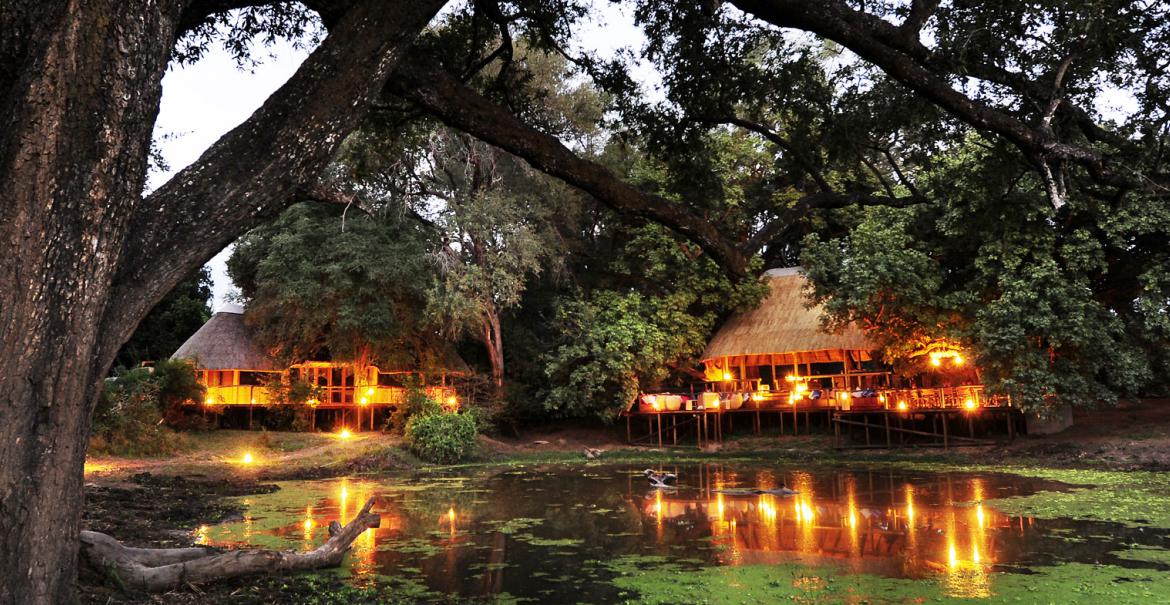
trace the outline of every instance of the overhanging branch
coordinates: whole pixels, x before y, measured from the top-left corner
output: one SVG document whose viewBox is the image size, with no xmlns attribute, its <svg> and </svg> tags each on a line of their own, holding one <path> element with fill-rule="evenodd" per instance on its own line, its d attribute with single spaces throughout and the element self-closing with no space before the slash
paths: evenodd
<svg viewBox="0 0 1170 605">
<path fill-rule="evenodd" d="M 737 277 L 747 275 L 748 256 L 713 223 L 662 197 L 642 191 L 627 183 L 599 164 L 580 158 L 554 137 L 525 124 L 510 112 L 486 99 L 423 57 L 414 55 L 397 70 L 386 91 L 411 101 L 447 125 L 520 157 L 537 169 L 591 194 L 602 203 L 624 214 L 645 218 L 666 226 L 697 243 L 730 274 Z"/>
</svg>

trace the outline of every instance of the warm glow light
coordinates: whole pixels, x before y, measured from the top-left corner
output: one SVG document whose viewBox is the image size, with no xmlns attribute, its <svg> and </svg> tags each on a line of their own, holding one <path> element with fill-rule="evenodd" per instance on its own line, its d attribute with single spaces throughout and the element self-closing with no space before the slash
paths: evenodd
<svg viewBox="0 0 1170 605">
<path fill-rule="evenodd" d="M 965 360 L 960 354 L 956 353 L 953 358 L 952 360 L 955 365 L 962 365 L 966 361 Z"/>
<path fill-rule="evenodd" d="M 949 552 L 948 561 L 949 565 L 953 568 L 957 567 L 958 563 L 957 555 L 955 545 L 953 541 L 949 545 Z"/>
<path fill-rule="evenodd" d="M 787 382 L 793 382 L 797 379 L 794 375 L 790 374 L 785 377 Z"/>
<path fill-rule="evenodd" d="M 209 405 L 210 405 L 214 404 L 214 400 L 212 397 L 208 397 L 206 400 L 206 404 Z"/>
<path fill-rule="evenodd" d="M 447 514 L 449 522 L 449 523 L 454 524 L 456 516 L 456 514 L 453 508 L 454 507 L 450 507 Z"/>
<path fill-rule="evenodd" d="M 456 395 L 452 395 L 447 398 L 446 402 L 449 407 L 455 407 L 459 405 L 459 401 Z"/>
<path fill-rule="evenodd" d="M 364 406 L 368 405 L 369 402 L 367 397 L 361 397 L 359 401 L 360 405 Z"/>
<path fill-rule="evenodd" d="M 303 526 L 304 530 L 308 531 L 312 529 L 313 525 L 313 521 L 310 519 L 305 519 L 303 523 Z"/>
<path fill-rule="evenodd" d="M 246 464 L 252 464 L 254 461 L 253 455 L 249 452 L 245 452 L 241 459 L 241 463 Z"/>
<path fill-rule="evenodd" d="M 985 521 L 983 506 L 980 503 L 976 508 L 976 514 L 978 526 L 981 528 L 984 527 Z"/>
<path fill-rule="evenodd" d="M 799 383 L 795 385 L 794 389 L 797 394 L 800 394 L 808 391 L 808 385 L 805 383 Z"/>
<path fill-rule="evenodd" d="M 352 436 L 350 431 L 347 429 L 343 429 L 338 433 L 338 437 L 341 439 L 348 439 Z"/>
<path fill-rule="evenodd" d="M 879 395 L 878 400 L 879 398 L 879 402 L 884 403 L 888 400 L 887 399 L 885 395 Z"/>
<path fill-rule="evenodd" d="M 850 397 L 850 393 L 846 392 L 839 392 L 837 397 L 843 401 L 848 400 Z"/>
<path fill-rule="evenodd" d="M 724 372 L 723 375 L 723 380 L 726 381 L 731 381 L 732 379 L 732 374 L 728 373 L 729 372 Z"/>
<path fill-rule="evenodd" d="M 307 405 L 313 406 L 317 406 L 318 402 L 315 398 L 311 398 L 306 401 Z"/>
<path fill-rule="evenodd" d="M 931 354 L 931 364 L 936 367 L 941 365 L 941 359 L 939 356 Z"/>
<path fill-rule="evenodd" d="M 898 409 L 901 410 L 906 410 L 908 406 L 906 402 L 904 401 L 899 401 L 897 404 Z"/>
<path fill-rule="evenodd" d="M 374 388 L 371 387 L 366 390 L 366 394 L 367 396 L 371 396 L 374 395 L 375 391 Z"/>
<path fill-rule="evenodd" d="M 980 554 L 977 546 L 973 546 L 973 561 L 977 566 L 980 562 Z"/>
<path fill-rule="evenodd" d="M 973 399 L 969 398 L 965 400 L 964 406 L 968 410 L 974 410 L 976 407 L 976 403 Z"/>
</svg>

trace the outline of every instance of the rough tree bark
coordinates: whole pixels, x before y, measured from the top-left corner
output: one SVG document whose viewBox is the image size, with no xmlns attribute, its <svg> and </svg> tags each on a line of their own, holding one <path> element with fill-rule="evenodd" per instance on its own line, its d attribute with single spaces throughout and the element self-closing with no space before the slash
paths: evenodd
<svg viewBox="0 0 1170 605">
<path fill-rule="evenodd" d="M 354 541 L 366 530 L 379 527 L 381 517 L 370 512 L 375 498 L 370 498 L 355 518 L 343 528 L 336 520 L 330 524 L 330 538 L 318 548 L 308 552 L 241 549 L 225 552 L 209 548 L 146 549 L 127 547 L 108 535 L 91 531 L 81 531 L 81 555 L 86 565 L 101 574 L 109 576 L 126 588 L 148 592 L 166 591 L 189 583 L 198 583 L 251 574 L 307 570 L 338 566 Z"/>
<path fill-rule="evenodd" d="M 296 186 L 315 177 L 359 119 L 406 49 L 443 4 L 441 0 L 384 2 L 360 0 L 345 8 L 326 39 L 297 72 L 260 110 L 157 192 L 143 199 L 146 159 L 161 93 L 160 82 L 182 23 L 199 22 L 196 10 L 221 10 L 236 3 L 164 0 L 130 9 L 117 0 L 93 0 L 85 3 L 5 0 L 0 9 L 0 205 L 0 357 L 6 365 L 0 383 L 0 603 L 63 603 L 75 600 L 84 454 L 92 407 L 115 353 L 152 306 L 186 275 L 235 238 L 289 204 Z"/>
</svg>

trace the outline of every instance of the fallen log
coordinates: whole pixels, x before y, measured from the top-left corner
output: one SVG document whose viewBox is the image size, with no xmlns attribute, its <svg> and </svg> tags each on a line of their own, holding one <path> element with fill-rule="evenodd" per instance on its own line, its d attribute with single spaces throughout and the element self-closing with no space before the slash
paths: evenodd
<svg viewBox="0 0 1170 605">
<path fill-rule="evenodd" d="M 152 592 L 166 591 L 189 583 L 198 583 L 252 574 L 307 570 L 338 566 L 354 541 L 367 529 L 380 527 L 380 517 L 370 512 L 375 498 L 370 498 L 355 518 L 343 528 L 336 520 L 329 525 L 330 538 L 321 546 L 309 552 L 246 549 L 227 551 L 201 547 L 166 549 L 129 548 L 107 534 L 83 530 L 80 535 L 82 560 L 87 566 L 112 579 L 125 589 Z"/>
</svg>

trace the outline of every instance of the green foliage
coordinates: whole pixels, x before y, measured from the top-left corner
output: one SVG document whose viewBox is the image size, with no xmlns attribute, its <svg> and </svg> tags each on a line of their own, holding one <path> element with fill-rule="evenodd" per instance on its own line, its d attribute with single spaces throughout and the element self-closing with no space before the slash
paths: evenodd
<svg viewBox="0 0 1170 605">
<path fill-rule="evenodd" d="M 229 274 L 248 303 L 248 319 L 262 342 L 287 362 L 324 358 L 358 363 L 415 364 L 430 341 L 422 313 L 425 306 L 425 293 L 433 275 L 427 253 L 430 246 L 425 229 L 418 222 L 393 211 L 376 217 L 353 210 L 343 217 L 340 209 L 300 204 L 289 209 L 275 223 L 249 233 L 237 245 L 228 263 Z"/>
<path fill-rule="evenodd" d="M 462 461 L 472 454 L 477 442 L 477 425 L 473 414 L 436 412 L 414 414 L 406 423 L 405 434 L 408 446 L 420 459 L 437 464 L 450 464 Z"/>
<path fill-rule="evenodd" d="M 194 373 L 185 362 L 170 362 L 161 375 L 156 375 L 148 368 L 135 369 L 115 378 L 108 379 L 95 411 L 91 431 L 89 451 L 101 455 L 136 456 L 159 456 L 176 453 L 182 440 L 164 422 L 163 410 L 173 411 L 163 406 L 180 400 L 189 383 L 183 375 L 187 372 Z M 185 392 L 202 398 L 202 388 L 196 388 Z M 192 424 L 184 420 L 183 425 Z"/>
<path fill-rule="evenodd" d="M 203 266 L 194 275 L 180 283 L 146 316 L 119 352 L 113 367 L 115 371 L 136 368 L 141 362 L 166 360 L 181 346 L 184 341 L 210 318 L 211 310 L 209 303 L 212 295 L 210 270 Z"/>
<path fill-rule="evenodd" d="M 427 395 L 417 375 L 409 375 L 405 381 L 406 392 L 403 404 L 395 407 L 389 415 L 383 428 L 398 434 L 404 434 L 409 420 L 417 415 L 442 413 L 443 409 L 441 405 Z"/>
<path fill-rule="evenodd" d="M 201 414 L 186 405 L 191 402 L 201 402 L 205 394 L 205 388 L 199 383 L 194 365 L 187 360 L 173 360 L 165 359 L 155 363 L 150 372 L 148 380 L 156 387 L 157 406 L 166 424 L 174 429 L 195 429 L 208 428 Z M 141 374 L 141 370 L 133 373 Z"/>
<path fill-rule="evenodd" d="M 760 303 L 766 288 L 754 280 L 732 283 L 709 259 L 695 255 L 694 250 L 656 225 L 630 230 L 628 241 L 612 267 L 615 273 L 642 276 L 637 288 L 600 287 L 576 299 L 564 299 L 556 316 L 562 330 L 559 344 L 545 356 L 545 369 L 550 383 L 545 408 L 560 416 L 599 416 L 608 420 L 630 405 L 638 391 L 660 386 L 682 368 L 687 368 L 702 349 L 720 316 Z"/>
<path fill-rule="evenodd" d="M 1127 244 L 1159 229 L 1170 229 L 1170 212 L 1116 212 L 1094 228 L 1103 209 L 1088 199 L 1077 199 L 1069 217 L 1085 227 L 1053 230 L 1054 213 L 1037 180 L 1019 176 L 998 153 L 974 140 L 962 152 L 948 156 L 931 177 L 931 186 L 939 192 L 939 204 L 901 209 L 872 208 L 860 214 L 848 235 L 830 238 L 809 237 L 802 261 L 815 288 L 814 299 L 824 304 L 832 322 L 858 321 L 895 359 L 906 352 L 907 344 L 923 338 L 946 337 L 972 349 L 985 381 L 995 390 L 1013 395 L 1022 407 L 1041 410 L 1055 403 L 1081 404 L 1112 403 L 1120 396 L 1133 396 L 1166 377 L 1167 311 L 1170 289 L 1161 261 L 1138 265 L 1111 266 L 1108 259 Z"/>
</svg>

